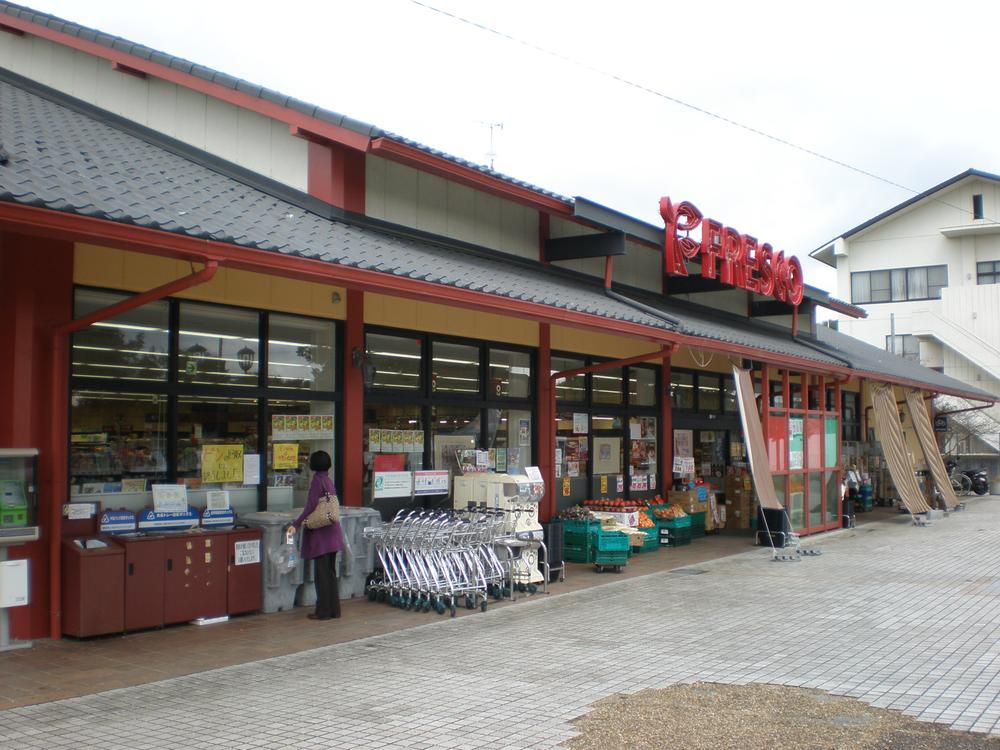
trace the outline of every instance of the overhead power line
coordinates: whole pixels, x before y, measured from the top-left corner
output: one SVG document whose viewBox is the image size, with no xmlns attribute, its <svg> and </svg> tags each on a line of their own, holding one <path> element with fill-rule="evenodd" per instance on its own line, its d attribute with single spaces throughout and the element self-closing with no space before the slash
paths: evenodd
<svg viewBox="0 0 1000 750">
<path fill-rule="evenodd" d="M 491 27 L 487 25 L 419 0 L 409 0 L 412 4 L 545 55 L 586 70 L 648 94 L 792 149 L 912 194 L 919 195 L 920 191 L 870 171 L 781 137 L 676 97 L 647 85 L 636 82 L 626 77 Z M 933 201 L 966 213 L 972 213 L 967 209 L 932 196 Z M 987 219 L 991 223 L 1000 223 L 993 219 Z"/>
</svg>

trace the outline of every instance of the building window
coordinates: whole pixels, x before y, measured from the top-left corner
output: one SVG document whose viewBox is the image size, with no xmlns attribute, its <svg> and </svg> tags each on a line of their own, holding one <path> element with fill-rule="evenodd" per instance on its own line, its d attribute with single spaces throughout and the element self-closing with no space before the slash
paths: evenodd
<svg viewBox="0 0 1000 750">
<path fill-rule="evenodd" d="M 694 375 L 690 373 L 672 371 L 670 377 L 670 394 L 672 406 L 679 409 L 695 409 L 695 404 Z"/>
<path fill-rule="evenodd" d="M 948 283 L 947 265 L 858 272 L 851 273 L 851 288 L 852 302 L 856 304 L 865 304 L 898 301 L 937 299 L 941 297 L 941 291 Z"/>
<path fill-rule="evenodd" d="M 1000 283 L 1000 261 L 977 262 L 977 283 L 981 285 Z"/>
<path fill-rule="evenodd" d="M 920 355 L 919 348 L 919 342 L 916 336 L 908 334 L 896 335 L 894 337 L 890 335 L 886 335 L 886 350 L 904 358 L 915 362 L 919 362 Z"/>
<path fill-rule="evenodd" d="M 973 206 L 973 220 L 980 220 L 984 218 L 983 202 L 983 198 L 982 194 L 974 194 L 972 198 Z"/>
</svg>

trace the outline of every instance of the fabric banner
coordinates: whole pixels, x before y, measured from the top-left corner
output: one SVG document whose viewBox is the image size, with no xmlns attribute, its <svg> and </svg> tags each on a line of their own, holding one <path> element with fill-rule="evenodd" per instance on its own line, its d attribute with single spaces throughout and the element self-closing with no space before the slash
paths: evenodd
<svg viewBox="0 0 1000 750">
<path fill-rule="evenodd" d="M 753 385 L 749 371 L 733 365 L 733 369 L 742 426 L 754 483 L 760 505 L 765 508 L 776 509 L 783 509 L 783 504 L 778 500 L 775 489 L 754 392 Z"/>
<path fill-rule="evenodd" d="M 883 383 L 874 383 L 871 387 L 871 397 L 875 421 L 876 437 L 882 446 L 892 479 L 902 502 L 911 514 L 927 513 L 930 508 L 921 494 L 915 476 L 915 468 L 906 450 L 895 399 L 893 387 Z"/>
<path fill-rule="evenodd" d="M 936 486 L 942 497 L 946 507 L 950 510 L 958 506 L 959 501 L 955 493 L 934 436 L 933 426 L 924 399 L 919 391 L 909 391 L 906 397 L 910 412 L 925 459 Z"/>
</svg>

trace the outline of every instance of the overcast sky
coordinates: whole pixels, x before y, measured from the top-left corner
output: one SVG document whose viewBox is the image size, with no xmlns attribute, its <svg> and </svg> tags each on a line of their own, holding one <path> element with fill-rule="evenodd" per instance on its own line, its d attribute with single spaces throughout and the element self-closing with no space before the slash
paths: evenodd
<svg viewBox="0 0 1000 750">
<path fill-rule="evenodd" d="M 803 259 L 806 282 L 836 292 L 833 272 L 804 256 L 824 242 L 913 195 L 560 59 L 467 25 L 408 0 L 262 2 L 213 0 L 137 3 L 132 0 L 32 0 L 32 7 L 166 51 L 343 113 L 479 163 L 488 163 L 491 123 L 504 123 L 495 134 L 496 169 L 564 195 L 586 197 L 658 225 L 659 196 L 691 200 L 706 214 Z M 425 0 L 431 5 L 901 184 L 920 192 L 970 167 L 1000 172 L 995 42 L 1000 3 L 847 2 L 662 2 L 566 0 Z"/>
</svg>

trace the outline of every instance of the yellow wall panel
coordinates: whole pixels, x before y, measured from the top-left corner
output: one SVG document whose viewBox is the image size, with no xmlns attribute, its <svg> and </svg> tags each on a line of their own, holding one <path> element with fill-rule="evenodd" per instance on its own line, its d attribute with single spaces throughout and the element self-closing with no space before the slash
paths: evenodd
<svg viewBox="0 0 1000 750">
<path fill-rule="evenodd" d="M 530 321 L 439 304 L 421 302 L 374 293 L 365 293 L 365 324 L 393 327 L 410 330 L 529 346 L 538 346 L 538 324 Z"/>
<path fill-rule="evenodd" d="M 672 367 L 701 370 L 708 372 L 731 373 L 732 367 L 728 357 L 717 352 L 711 353 L 698 351 L 693 354 L 691 348 L 681 346 L 671 358 Z M 709 360 L 707 365 L 701 366 L 706 360 Z"/>
<path fill-rule="evenodd" d="M 339 287 L 222 267 L 218 269 L 212 280 L 177 294 L 180 298 L 343 320 L 346 316 L 346 291 Z M 74 283 L 130 292 L 143 292 L 190 274 L 193 267 L 189 262 L 80 243 L 76 243 L 74 257 Z M 339 302 L 333 302 L 333 293 L 339 294 Z"/>
<path fill-rule="evenodd" d="M 125 288 L 123 280 L 124 252 L 116 249 L 77 243 L 74 250 L 74 280 L 76 284 L 95 286 L 108 286 L 114 288 Z"/>
<path fill-rule="evenodd" d="M 551 348 L 554 350 L 620 359 L 659 351 L 661 347 L 652 342 L 626 337 L 559 326 L 551 326 Z"/>
</svg>

